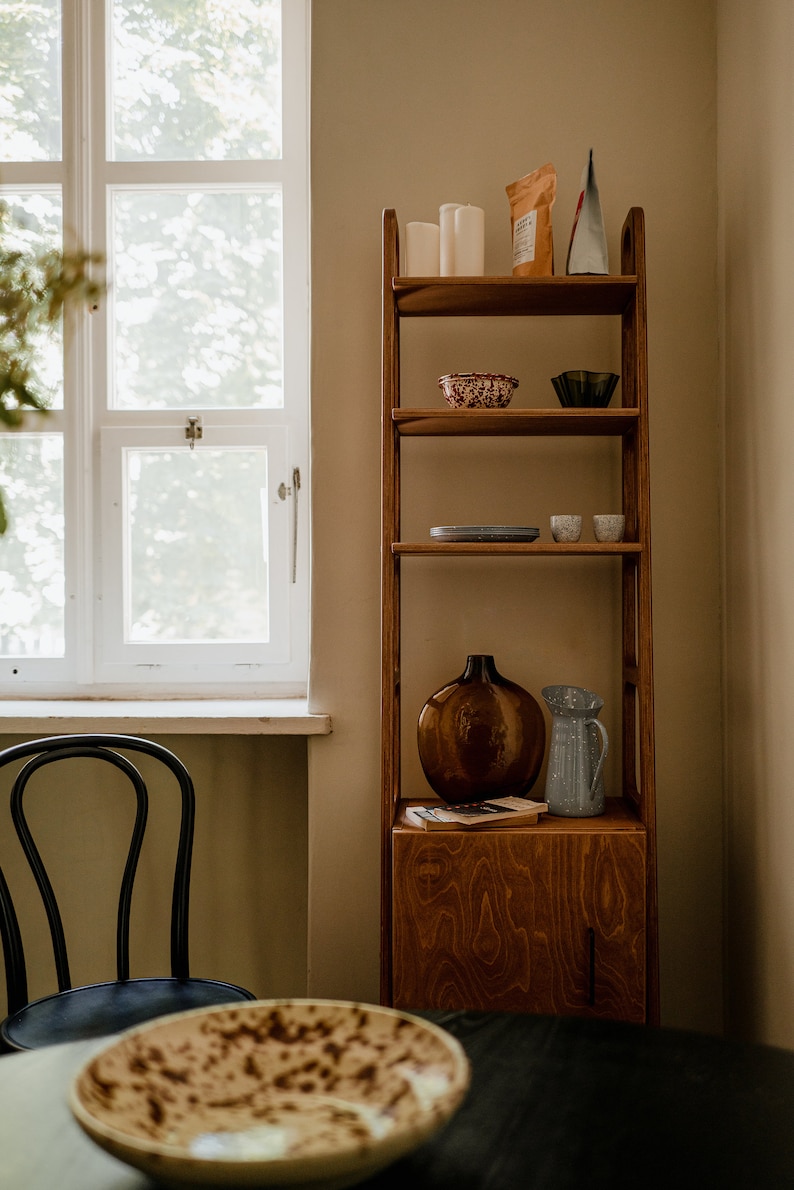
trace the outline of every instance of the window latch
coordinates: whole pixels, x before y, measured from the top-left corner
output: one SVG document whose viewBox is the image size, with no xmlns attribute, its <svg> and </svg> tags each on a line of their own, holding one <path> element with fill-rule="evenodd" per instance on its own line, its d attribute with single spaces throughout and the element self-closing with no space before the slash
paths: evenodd
<svg viewBox="0 0 794 1190">
<path fill-rule="evenodd" d="M 294 585 L 296 581 L 298 530 L 298 495 L 301 485 L 300 469 L 295 466 L 292 471 L 292 486 L 288 486 L 282 481 L 277 490 L 277 494 L 280 500 L 284 501 L 288 495 L 294 495 L 293 509 L 292 542 L 292 555 L 291 580 Z"/>
<path fill-rule="evenodd" d="M 193 415 L 187 417 L 185 428 L 185 437 L 189 444 L 192 451 L 195 447 L 195 443 L 203 438 L 203 427 L 201 417 Z"/>
</svg>

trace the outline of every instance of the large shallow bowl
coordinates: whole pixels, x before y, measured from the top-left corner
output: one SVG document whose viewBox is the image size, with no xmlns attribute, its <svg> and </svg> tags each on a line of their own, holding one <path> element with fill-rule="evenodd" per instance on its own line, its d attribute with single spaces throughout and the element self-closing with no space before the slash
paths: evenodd
<svg viewBox="0 0 794 1190">
<path fill-rule="evenodd" d="M 70 1087 L 70 1109 L 85 1132 L 102 1148 L 162 1183 L 180 1186 L 279 1186 L 336 1188 L 354 1185 L 419 1145 L 441 1127 L 457 1109 L 469 1085 L 469 1063 L 459 1043 L 439 1027 L 397 1010 L 341 1001 L 271 1000 L 193 1011 L 162 1018 L 120 1034 L 82 1067 Z"/>
<path fill-rule="evenodd" d="M 483 373 L 454 373 L 440 377 L 438 381 L 447 402 L 453 408 L 495 408 L 504 407 L 508 405 L 519 382 L 516 378 L 501 374 Z"/>
<path fill-rule="evenodd" d="M 566 407 L 608 407 L 619 378 L 618 374 L 595 372 L 580 370 L 571 370 L 563 373 L 551 380 L 561 404 Z"/>
</svg>

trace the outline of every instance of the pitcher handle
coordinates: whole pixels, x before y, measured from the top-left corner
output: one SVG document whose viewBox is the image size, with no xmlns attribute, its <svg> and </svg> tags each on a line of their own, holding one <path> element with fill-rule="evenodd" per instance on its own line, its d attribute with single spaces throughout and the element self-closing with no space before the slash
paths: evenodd
<svg viewBox="0 0 794 1190">
<path fill-rule="evenodd" d="M 594 799 L 597 785 L 601 775 L 604 763 L 608 753 L 608 735 L 604 724 L 599 720 L 595 718 L 585 719 L 585 725 L 593 724 L 599 731 L 601 738 L 602 747 L 590 791 L 590 801 Z"/>
</svg>

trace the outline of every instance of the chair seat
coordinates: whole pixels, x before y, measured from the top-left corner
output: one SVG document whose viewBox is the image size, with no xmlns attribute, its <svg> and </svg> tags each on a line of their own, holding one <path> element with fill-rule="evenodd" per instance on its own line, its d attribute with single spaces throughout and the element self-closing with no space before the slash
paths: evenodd
<svg viewBox="0 0 794 1190">
<path fill-rule="evenodd" d="M 135 979 L 82 986 L 33 1001 L 7 1018 L 0 1027 L 0 1036 L 6 1048 L 14 1050 L 28 1050 L 59 1043 L 96 1038 L 112 1034 L 162 1015 L 256 998 L 252 993 L 234 984 L 198 978 L 184 980 L 165 977 Z"/>
</svg>

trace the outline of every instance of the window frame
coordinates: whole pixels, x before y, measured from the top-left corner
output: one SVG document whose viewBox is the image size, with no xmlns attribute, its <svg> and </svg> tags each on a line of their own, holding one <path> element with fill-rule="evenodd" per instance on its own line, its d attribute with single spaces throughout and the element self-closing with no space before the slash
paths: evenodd
<svg viewBox="0 0 794 1190">
<path fill-rule="evenodd" d="M 196 457 L 219 448 L 232 451 L 260 448 L 267 472 L 266 496 L 267 510 L 265 525 L 268 539 L 268 560 L 276 556 L 287 575 L 290 570 L 290 503 L 279 492 L 279 477 L 288 473 L 286 427 L 257 425 L 217 427 L 190 448 L 170 424 L 153 431 L 151 427 L 104 427 L 101 471 L 102 539 L 105 544 L 101 560 L 103 593 L 113 592 L 113 599 L 103 598 L 95 625 L 102 641 L 101 670 L 109 679 L 134 681 L 141 666 L 145 667 L 152 684 L 170 681 L 169 670 L 189 674 L 199 663 L 233 680 L 237 670 L 254 671 L 288 662 L 288 643 L 283 634 L 272 633 L 267 643 L 207 641 L 192 644 L 186 664 L 183 644 L 150 644 L 126 640 L 125 626 L 130 595 L 127 502 L 128 453 L 142 449 L 154 451 L 193 451 Z M 288 623 L 289 611 L 285 582 L 272 586 L 276 605 L 270 609 L 270 623 L 277 625 Z"/>
<path fill-rule="evenodd" d="M 16 697 L 295 697 L 307 694 L 309 654 L 309 140 L 309 0 L 282 0 L 282 50 L 283 157 L 258 161 L 117 162 L 109 159 L 105 73 L 111 0 L 64 0 L 62 16 L 62 161 L 1 164 L 0 175 L 4 190 L 57 183 L 62 189 L 65 246 L 79 245 L 108 258 L 111 188 L 135 186 L 215 188 L 266 187 L 275 183 L 281 188 L 283 221 L 284 408 L 223 410 L 206 408 L 135 412 L 110 408 L 104 399 L 109 381 L 108 324 L 111 303 L 104 300 L 100 310 L 67 312 L 64 328 L 64 410 L 52 411 L 40 423 L 28 420 L 24 428 L 65 434 L 66 589 L 66 658 L 0 658 L 0 694 Z M 209 446 L 214 432 L 271 427 L 288 436 L 286 473 L 273 478 L 288 494 L 282 514 L 291 520 L 286 557 L 280 559 L 288 575 L 286 626 L 290 637 L 289 660 L 249 664 L 208 662 L 187 644 L 182 661 L 131 666 L 108 660 L 103 639 L 108 619 L 102 610 L 108 596 L 101 551 L 94 548 L 103 522 L 102 441 L 126 431 L 136 434 L 143 423 L 157 436 L 167 427 L 183 436 L 187 414 L 199 414 Z M 93 392 L 93 402 L 69 399 L 78 392 Z"/>
</svg>

